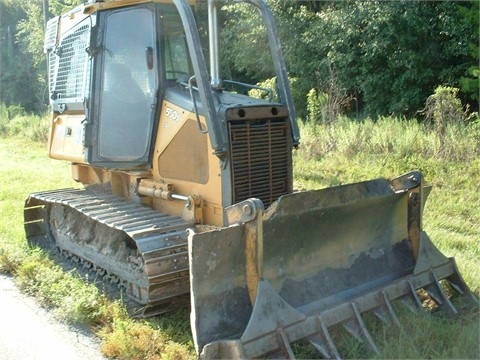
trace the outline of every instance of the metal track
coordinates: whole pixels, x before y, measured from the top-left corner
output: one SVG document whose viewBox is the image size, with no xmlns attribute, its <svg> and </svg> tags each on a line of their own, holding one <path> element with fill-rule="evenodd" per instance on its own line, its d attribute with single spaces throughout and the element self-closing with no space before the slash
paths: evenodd
<svg viewBox="0 0 480 360">
<path fill-rule="evenodd" d="M 141 315 L 151 315 L 167 311 L 179 303 L 184 303 L 184 295 L 189 293 L 189 282 L 187 240 L 187 228 L 192 226 L 179 217 L 170 216 L 103 191 L 100 187 L 90 187 L 86 189 L 66 189 L 31 194 L 25 203 L 24 215 L 27 238 L 31 245 L 49 249 L 57 246 L 63 252 L 85 264 L 112 279 L 125 289 L 126 294 L 143 306 Z"/>
</svg>

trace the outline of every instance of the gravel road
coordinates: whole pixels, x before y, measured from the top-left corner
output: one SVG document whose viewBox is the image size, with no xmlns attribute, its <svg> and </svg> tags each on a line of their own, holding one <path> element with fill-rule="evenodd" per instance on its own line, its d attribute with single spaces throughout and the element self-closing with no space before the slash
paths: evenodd
<svg viewBox="0 0 480 360">
<path fill-rule="evenodd" d="M 0 360 L 102 360 L 107 359 L 101 355 L 99 348 L 100 343 L 93 335 L 84 330 L 62 323 L 50 312 L 40 306 L 33 298 L 26 296 L 19 291 L 11 277 L 0 274 Z"/>
</svg>

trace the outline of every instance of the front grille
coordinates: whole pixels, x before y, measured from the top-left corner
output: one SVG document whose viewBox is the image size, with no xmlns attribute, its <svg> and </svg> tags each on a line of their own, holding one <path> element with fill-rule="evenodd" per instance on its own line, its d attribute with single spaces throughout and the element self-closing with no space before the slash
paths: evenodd
<svg viewBox="0 0 480 360">
<path fill-rule="evenodd" d="M 261 199 L 266 208 L 280 196 L 291 192 L 291 154 L 289 146 L 290 135 L 288 122 L 284 117 L 275 119 L 265 119 L 254 121 L 233 121 L 229 123 L 229 127 L 232 165 L 233 195 L 233 204 L 253 197 Z"/>
</svg>

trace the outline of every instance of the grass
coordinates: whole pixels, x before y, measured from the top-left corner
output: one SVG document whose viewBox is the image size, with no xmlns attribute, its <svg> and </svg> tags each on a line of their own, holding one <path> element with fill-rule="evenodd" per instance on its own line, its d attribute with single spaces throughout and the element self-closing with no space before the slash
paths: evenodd
<svg viewBox="0 0 480 360">
<path fill-rule="evenodd" d="M 9 133 L 0 135 L 0 201 L 0 272 L 14 275 L 16 282 L 24 292 L 36 297 L 43 306 L 53 309 L 61 319 L 89 326 L 102 339 L 102 351 L 106 356 L 114 358 L 151 360 L 160 359 L 194 359 L 193 341 L 189 329 L 189 320 L 186 310 L 175 312 L 160 319 L 139 320 L 130 318 L 121 302 L 108 299 L 97 287 L 84 281 L 75 271 L 65 272 L 44 254 L 38 250 L 27 248 L 23 225 L 23 203 L 29 193 L 45 190 L 79 186 L 71 178 L 69 165 L 64 162 L 48 159 L 45 143 L 36 141 L 31 137 L 33 133 L 28 131 L 21 133 Z M 39 122 L 47 120 L 35 118 Z"/>
<path fill-rule="evenodd" d="M 296 189 L 312 189 L 382 177 L 390 178 L 414 169 L 422 170 L 427 181 L 434 186 L 425 210 L 424 226 L 428 234 L 444 254 L 455 257 L 466 282 L 478 296 L 480 292 L 480 211 L 480 127 L 475 124 L 468 126 L 454 125 L 447 127 L 443 142 L 434 130 L 415 122 L 402 119 L 385 118 L 375 122 L 353 122 L 343 119 L 332 125 L 302 125 L 302 147 L 294 152 L 294 167 L 295 185 Z M 0 120 L 0 158 L 0 272 L 14 274 L 17 282 L 24 291 L 37 297 L 44 305 L 53 309 L 64 319 L 89 325 L 102 339 L 102 350 L 107 357 L 126 359 L 195 359 L 187 309 L 146 320 L 130 319 L 122 304 L 108 299 L 94 286 L 81 280 L 74 271 L 65 272 L 39 251 L 28 249 L 25 239 L 22 210 L 25 197 L 31 192 L 75 186 L 71 179 L 68 163 L 48 159 L 42 136 L 29 130 L 29 126 L 46 129 L 44 119 L 21 116 L 10 120 Z M 381 350 L 377 358 L 479 358 L 479 313 L 477 308 L 453 317 L 440 313 L 412 313 L 399 309 L 403 329 L 378 326 L 374 319 L 367 319 L 369 328 Z M 371 356 L 351 337 L 343 336 L 338 339 L 338 345 L 345 358 L 363 358 Z M 299 346 L 296 351 L 299 357 L 311 357 L 308 346 Z"/>
</svg>

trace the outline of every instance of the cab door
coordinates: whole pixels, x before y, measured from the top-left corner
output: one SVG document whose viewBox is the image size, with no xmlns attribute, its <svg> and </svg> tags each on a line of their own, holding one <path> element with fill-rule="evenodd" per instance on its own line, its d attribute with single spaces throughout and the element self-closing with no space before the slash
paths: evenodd
<svg viewBox="0 0 480 360">
<path fill-rule="evenodd" d="M 99 13 L 99 26 L 97 30 L 97 53 L 95 61 L 92 110 L 88 122 L 89 128 L 86 132 L 87 160 L 90 164 L 101 166 L 119 168 L 131 168 L 149 164 L 154 127 L 159 80 L 157 58 L 157 36 L 154 7 L 143 5 L 107 11 Z"/>
</svg>

